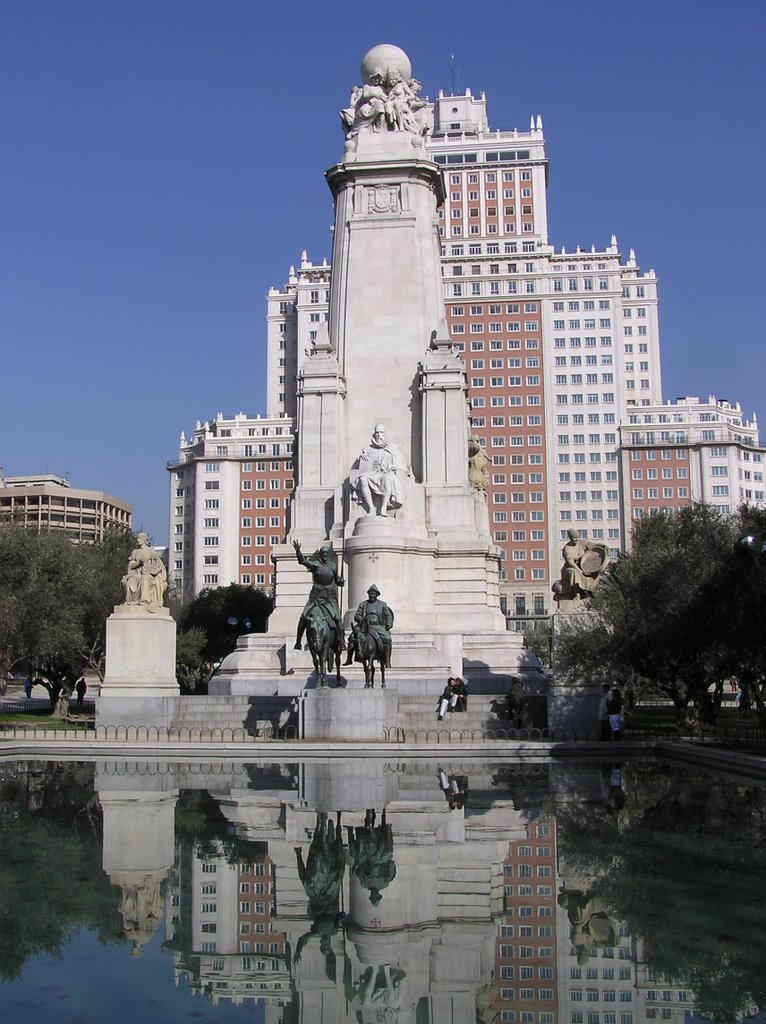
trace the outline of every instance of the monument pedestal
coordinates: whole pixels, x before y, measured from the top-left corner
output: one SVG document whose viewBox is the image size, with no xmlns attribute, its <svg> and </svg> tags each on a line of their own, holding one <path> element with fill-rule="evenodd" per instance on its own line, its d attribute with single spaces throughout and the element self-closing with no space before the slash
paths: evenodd
<svg viewBox="0 0 766 1024">
<path fill-rule="evenodd" d="M 580 733 L 587 731 L 595 739 L 599 738 L 598 708 L 602 693 L 602 680 L 595 681 L 588 679 L 563 679 L 554 673 L 548 696 L 548 722 L 550 730 L 575 730 Z M 577 600 L 559 599 L 558 610 L 552 621 L 554 636 L 563 619 L 573 620 L 573 616 L 589 615 L 587 603 Z"/>
<path fill-rule="evenodd" d="M 167 727 L 172 719 L 180 690 L 176 678 L 176 625 L 168 609 L 163 607 L 151 612 L 141 605 L 118 605 L 106 623 L 106 670 L 97 707 L 97 724 Z"/>
<path fill-rule="evenodd" d="M 325 688 L 308 691 L 302 703 L 303 727 L 303 737 L 308 740 L 341 741 L 345 740 L 381 742 L 386 738 L 384 730 L 392 728 L 396 725 L 398 698 L 393 691 L 379 689 L 376 680 L 376 689 L 347 689 Z"/>
</svg>

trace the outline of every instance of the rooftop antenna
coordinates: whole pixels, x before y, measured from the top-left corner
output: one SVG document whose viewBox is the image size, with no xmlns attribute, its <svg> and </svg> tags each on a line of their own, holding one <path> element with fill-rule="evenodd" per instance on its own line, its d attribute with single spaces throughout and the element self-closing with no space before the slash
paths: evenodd
<svg viewBox="0 0 766 1024">
<path fill-rule="evenodd" d="M 455 63 L 455 56 L 453 52 L 451 55 L 451 75 L 452 95 L 457 96 L 457 90 L 458 70 Z"/>
</svg>

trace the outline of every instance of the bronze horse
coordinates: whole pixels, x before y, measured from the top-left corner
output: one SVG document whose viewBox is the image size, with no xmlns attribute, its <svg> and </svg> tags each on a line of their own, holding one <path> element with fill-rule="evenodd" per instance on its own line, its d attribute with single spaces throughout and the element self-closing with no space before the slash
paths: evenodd
<svg viewBox="0 0 766 1024">
<path fill-rule="evenodd" d="M 375 670 L 375 662 L 379 664 L 381 676 L 381 688 L 385 688 L 385 677 L 386 657 L 384 649 L 376 636 L 370 631 L 367 623 L 363 621 L 356 628 L 354 638 L 357 657 L 363 665 L 365 680 L 365 688 L 374 688 Z"/>
<path fill-rule="evenodd" d="M 319 609 L 315 608 L 308 617 L 306 629 L 306 636 L 319 686 L 327 686 L 327 676 L 335 663 L 336 685 L 341 685 L 341 647 L 332 623 L 328 619 Z"/>
</svg>

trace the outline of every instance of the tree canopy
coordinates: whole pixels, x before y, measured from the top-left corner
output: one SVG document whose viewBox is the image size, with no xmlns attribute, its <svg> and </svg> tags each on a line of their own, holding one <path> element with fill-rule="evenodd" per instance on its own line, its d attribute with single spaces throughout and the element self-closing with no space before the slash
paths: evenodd
<svg viewBox="0 0 766 1024">
<path fill-rule="evenodd" d="M 586 806 L 584 800 L 574 800 L 556 809 L 560 873 L 588 878 L 616 921 L 625 922 L 643 945 L 642 960 L 663 980 L 693 989 L 698 1014 L 718 1023 L 740 1020 L 748 1005 L 766 1005 L 761 937 L 766 901 L 762 881 L 766 863 L 766 789 L 728 777 L 712 776 L 665 764 L 634 763 L 623 766 L 621 772 L 627 802 L 617 812 L 605 802 Z M 607 777 L 613 768 L 606 766 L 603 770 Z"/>
<path fill-rule="evenodd" d="M 27 958 L 46 952 L 54 955 L 82 926 L 94 930 L 102 943 L 124 941 L 116 893 L 102 867 L 102 812 L 93 792 L 94 764 L 50 763 L 6 765 L 0 774 L 0 825 L 3 837 L 3 855 L 0 859 L 0 886 L 5 896 L 0 907 L 0 980 L 17 978 Z"/>
<path fill-rule="evenodd" d="M 200 691 L 206 685 L 211 673 L 235 647 L 239 636 L 246 633 L 265 632 L 273 604 L 272 599 L 261 590 L 249 586 L 233 583 L 227 586 L 205 589 L 189 601 L 171 608 L 178 625 L 177 676 L 180 684 L 187 692 Z"/>
<path fill-rule="evenodd" d="M 131 534 L 121 531 L 110 532 L 103 541 L 90 545 L 75 544 L 61 531 L 33 531 L 14 524 L 0 524 L 0 668 L 4 672 L 17 669 L 44 674 L 53 683 L 61 683 L 66 677 L 73 681 L 87 666 L 103 678 L 106 619 L 122 596 L 121 581 L 134 539 Z"/>
<path fill-rule="evenodd" d="M 594 594 L 590 614 L 571 616 L 556 629 L 555 654 L 557 672 L 577 674 L 633 685 L 638 695 L 663 697 L 673 701 L 679 720 L 715 720 L 720 706 L 724 680 L 736 676 L 745 686 L 763 714 L 766 664 L 762 640 L 766 627 L 766 570 L 737 543 L 744 534 L 755 534 L 766 539 L 766 511 L 744 506 L 732 515 L 722 515 L 709 505 L 695 503 L 672 516 L 653 515 L 639 521 L 634 531 L 632 551 L 613 565 Z"/>
</svg>

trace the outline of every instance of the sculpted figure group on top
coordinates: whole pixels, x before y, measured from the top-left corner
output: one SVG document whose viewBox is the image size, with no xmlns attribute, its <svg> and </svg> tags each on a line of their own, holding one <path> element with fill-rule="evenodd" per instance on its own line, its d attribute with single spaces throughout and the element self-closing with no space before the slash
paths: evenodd
<svg viewBox="0 0 766 1024">
<path fill-rule="evenodd" d="M 421 83 L 413 78 L 406 79 L 399 67 L 392 65 L 384 69 L 379 66 L 375 67 L 364 85 L 353 87 L 348 107 L 340 111 L 342 124 L 347 137 L 352 137 L 363 131 L 381 132 L 390 131 L 408 132 L 424 136 L 427 129 L 422 113 L 428 101 L 419 97 Z"/>
</svg>

